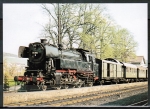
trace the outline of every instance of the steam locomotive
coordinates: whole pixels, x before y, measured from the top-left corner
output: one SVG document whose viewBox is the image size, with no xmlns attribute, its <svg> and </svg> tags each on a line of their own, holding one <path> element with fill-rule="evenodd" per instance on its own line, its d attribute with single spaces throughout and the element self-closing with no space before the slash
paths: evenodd
<svg viewBox="0 0 150 109">
<path fill-rule="evenodd" d="M 78 88 L 82 86 L 91 86 L 94 84 L 102 84 L 109 81 L 109 82 L 113 82 L 117 83 L 122 81 L 129 82 L 141 80 L 147 80 L 148 76 L 147 72 L 147 68 L 142 68 L 143 74 L 142 78 L 139 79 L 140 72 L 140 68 L 137 68 L 135 65 L 135 70 L 132 70 L 136 73 L 130 77 L 130 74 L 134 74 L 132 73 L 127 70 L 129 66 L 127 66 L 127 64 L 120 62 L 114 59 L 108 58 L 104 60 L 102 60 L 95 58 L 88 50 L 80 49 L 82 48 L 72 49 L 62 49 L 62 45 L 57 46 L 50 44 L 46 42 L 48 40 L 44 39 L 41 39 L 41 42 L 30 43 L 28 47 L 20 46 L 19 49 L 18 56 L 22 58 L 28 58 L 27 62 L 27 66 L 25 71 L 24 76 L 15 76 L 14 79 L 15 81 L 19 81 L 24 83 L 24 87 L 28 92 L 33 86 L 37 86 L 39 89 L 46 90 L 48 86 L 49 87 L 57 88 L 58 89 L 63 88 L 76 87 Z"/>
</svg>

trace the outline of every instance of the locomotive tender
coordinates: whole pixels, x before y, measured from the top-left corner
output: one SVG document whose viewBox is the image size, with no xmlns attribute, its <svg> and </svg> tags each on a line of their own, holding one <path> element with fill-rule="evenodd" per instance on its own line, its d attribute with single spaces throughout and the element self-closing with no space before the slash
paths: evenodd
<svg viewBox="0 0 150 109">
<path fill-rule="evenodd" d="M 85 86 L 91 86 L 94 84 L 102 84 L 109 81 L 109 82 L 113 82 L 117 83 L 122 82 L 127 82 L 138 81 L 147 80 L 148 77 L 147 68 L 139 67 L 133 65 L 120 62 L 114 59 L 108 58 L 104 60 L 101 60 L 96 58 L 86 50 L 78 48 L 79 49 L 62 49 L 61 46 L 58 47 L 54 45 L 47 43 L 46 44 L 46 39 L 41 39 L 41 42 L 30 43 L 28 47 L 20 46 L 19 49 L 18 56 L 22 58 L 28 58 L 26 70 L 24 74 L 24 76 L 15 76 L 13 80 L 23 82 L 26 89 L 29 92 L 33 85 L 34 86 L 38 86 L 41 90 L 46 90 L 47 86 L 58 88 L 78 87 Z"/>
</svg>

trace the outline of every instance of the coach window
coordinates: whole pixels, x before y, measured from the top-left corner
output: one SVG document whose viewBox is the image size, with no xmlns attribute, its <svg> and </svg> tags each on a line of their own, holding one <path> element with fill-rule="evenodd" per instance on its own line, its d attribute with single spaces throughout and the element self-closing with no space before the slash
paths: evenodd
<svg viewBox="0 0 150 109">
<path fill-rule="evenodd" d="M 89 55 L 89 62 L 94 62 L 93 59 L 93 57 Z"/>
<path fill-rule="evenodd" d="M 89 56 L 89 62 L 91 62 L 91 56 Z"/>
<path fill-rule="evenodd" d="M 131 72 L 131 68 L 129 68 L 129 72 Z"/>
<path fill-rule="evenodd" d="M 89 55 L 87 54 L 85 54 L 86 58 L 86 61 L 89 62 Z"/>
<path fill-rule="evenodd" d="M 131 72 L 131 68 L 129 68 L 129 72 Z"/>
<path fill-rule="evenodd" d="M 132 73 L 131 68 L 129 68 L 129 72 Z"/>
</svg>

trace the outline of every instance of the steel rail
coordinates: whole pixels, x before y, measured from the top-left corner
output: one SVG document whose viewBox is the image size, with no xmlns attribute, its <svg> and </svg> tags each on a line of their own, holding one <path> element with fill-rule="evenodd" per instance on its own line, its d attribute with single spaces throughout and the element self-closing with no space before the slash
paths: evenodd
<svg viewBox="0 0 150 109">
<path fill-rule="evenodd" d="M 148 104 L 148 99 L 144 100 L 128 105 L 129 106 L 144 106 Z"/>
<path fill-rule="evenodd" d="M 64 97 L 60 96 L 59 96 L 56 98 L 44 99 L 40 99 L 32 101 L 29 101 L 17 103 L 13 103 L 5 105 L 3 106 L 25 106 L 36 105 L 46 103 L 48 103 L 48 106 L 61 106 L 73 104 L 77 103 L 91 100 L 100 98 L 107 97 L 120 94 L 125 93 L 136 90 L 144 89 L 148 86 L 145 86 L 141 87 L 133 87 L 135 88 L 131 87 L 127 89 L 116 90 L 104 91 L 101 92 L 97 91 L 95 92 L 77 95 L 69 95 Z"/>
</svg>

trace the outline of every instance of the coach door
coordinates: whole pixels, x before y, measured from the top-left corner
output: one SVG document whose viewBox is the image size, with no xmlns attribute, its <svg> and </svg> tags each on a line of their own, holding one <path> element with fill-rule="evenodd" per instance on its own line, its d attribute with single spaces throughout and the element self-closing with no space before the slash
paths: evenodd
<svg viewBox="0 0 150 109">
<path fill-rule="evenodd" d="M 126 67 L 124 66 L 122 66 L 123 77 L 126 78 Z"/>
<path fill-rule="evenodd" d="M 102 61 L 102 78 L 106 78 L 107 77 L 108 67 L 107 68 L 108 65 L 109 64 L 104 61 Z M 101 72 L 100 71 L 100 73 L 101 73 Z"/>
<path fill-rule="evenodd" d="M 110 65 L 111 64 L 107 63 L 107 77 L 110 77 Z"/>
<path fill-rule="evenodd" d="M 147 73 L 148 69 L 146 69 L 146 79 L 148 79 L 148 71 Z"/>
</svg>

